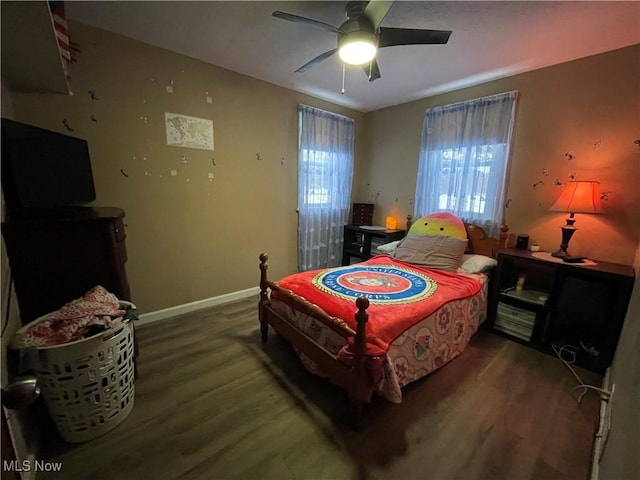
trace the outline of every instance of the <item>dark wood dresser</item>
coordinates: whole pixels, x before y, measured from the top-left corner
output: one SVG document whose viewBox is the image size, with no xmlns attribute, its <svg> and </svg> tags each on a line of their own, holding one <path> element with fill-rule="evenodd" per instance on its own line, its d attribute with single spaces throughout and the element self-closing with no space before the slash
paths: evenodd
<svg viewBox="0 0 640 480">
<path fill-rule="evenodd" d="M 66 303 L 81 296 L 96 285 L 101 285 L 120 299 L 131 301 L 131 296 L 125 268 L 127 257 L 125 239 L 124 210 L 113 207 L 65 207 L 51 210 L 33 209 L 11 214 L 1 225 L 23 325 L 42 315 L 58 309 Z"/>
</svg>

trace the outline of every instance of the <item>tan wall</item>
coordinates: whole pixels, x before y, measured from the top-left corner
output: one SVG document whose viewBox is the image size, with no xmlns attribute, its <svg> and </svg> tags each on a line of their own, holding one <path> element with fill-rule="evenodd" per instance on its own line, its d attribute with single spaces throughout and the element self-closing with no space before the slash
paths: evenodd
<svg viewBox="0 0 640 480">
<path fill-rule="evenodd" d="M 195 60 L 73 22 L 69 28 L 82 51 L 71 71 L 73 95 L 11 93 L 16 119 L 65 134 L 64 119 L 73 127 L 72 135 L 88 140 L 97 191 L 96 205 L 121 207 L 126 211 L 128 261 L 127 268 L 133 299 L 143 313 L 257 286 L 259 278 L 258 255 L 264 251 L 270 253 L 272 279 L 296 271 L 297 187 L 297 104 L 304 103 L 352 117 L 356 125 L 356 163 L 361 162 L 363 114 Z M 166 146 L 164 112 L 178 113 L 213 120 L 215 151 Z M 167 93 L 165 87 L 173 81 L 174 94 Z M 100 100 L 92 100 L 89 91 L 94 90 Z M 178 171 L 178 177 L 169 176 L 171 169 Z M 207 91 L 214 103 L 206 103 Z M 262 160 L 255 159 L 258 152 L 262 154 Z"/>
<path fill-rule="evenodd" d="M 376 222 L 383 223 L 385 215 L 393 214 L 401 218 L 412 213 L 423 117 L 426 108 L 512 90 L 519 90 L 507 197 L 512 199 L 505 218 L 512 234 L 529 233 L 547 252 L 557 249 L 560 242 L 560 226 L 564 224 L 566 214 L 547 211 L 561 190 L 552 184 L 556 178 L 565 183 L 574 171 L 578 180 L 600 180 L 602 191 L 611 192 L 605 204 L 607 215 L 576 215 L 578 229 L 570 243 L 570 252 L 613 262 L 632 264 L 640 235 L 640 151 L 634 141 L 640 137 L 640 45 L 635 46 L 554 66 L 457 91 L 373 112 L 367 115 L 367 141 L 369 164 L 358 179 L 355 201 L 374 201 Z M 567 161 L 564 153 L 570 153 L 576 158 Z M 545 183 L 534 190 L 533 184 L 539 181 Z M 549 176 L 543 176 L 543 169 L 548 169 Z"/>
</svg>

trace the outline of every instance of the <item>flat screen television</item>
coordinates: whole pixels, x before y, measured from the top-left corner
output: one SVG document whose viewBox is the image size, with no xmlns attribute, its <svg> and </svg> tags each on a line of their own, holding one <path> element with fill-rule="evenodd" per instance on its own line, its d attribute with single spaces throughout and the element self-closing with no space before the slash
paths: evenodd
<svg viewBox="0 0 640 480">
<path fill-rule="evenodd" d="M 94 201 L 96 197 L 88 145 L 85 140 L 3 118 L 1 122 L 1 179 L 5 203 L 8 211 L 35 208 L 49 209 L 70 206 L 81 206 Z"/>
</svg>

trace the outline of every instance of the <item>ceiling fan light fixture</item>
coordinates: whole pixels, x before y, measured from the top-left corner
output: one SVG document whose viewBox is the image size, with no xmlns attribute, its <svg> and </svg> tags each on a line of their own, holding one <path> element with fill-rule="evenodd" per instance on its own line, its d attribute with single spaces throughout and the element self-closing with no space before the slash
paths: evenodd
<svg viewBox="0 0 640 480">
<path fill-rule="evenodd" d="M 343 36 L 339 39 L 338 52 L 339 56 L 345 63 L 353 65 L 362 65 L 370 62 L 376 56 L 377 50 L 377 37 L 372 34 L 356 31 Z"/>
<path fill-rule="evenodd" d="M 375 57 L 377 49 L 376 49 L 375 45 L 370 42 L 360 40 L 348 43 L 341 46 L 339 50 L 339 56 L 345 63 L 353 65 L 362 65 L 368 63 Z"/>
<path fill-rule="evenodd" d="M 316 28 L 337 34 L 337 47 L 320 54 L 296 70 L 297 74 L 305 72 L 315 65 L 338 53 L 341 60 L 346 64 L 361 66 L 371 82 L 382 77 L 376 58 L 378 48 L 397 46 L 446 44 L 452 32 L 447 30 L 438 30 L 403 28 L 388 28 L 380 25 L 395 2 L 392 0 L 372 0 L 370 1 L 348 1 L 345 8 L 346 20 L 337 27 L 320 21 L 275 10 L 272 15 L 277 18 L 295 23 L 311 25 Z"/>
</svg>

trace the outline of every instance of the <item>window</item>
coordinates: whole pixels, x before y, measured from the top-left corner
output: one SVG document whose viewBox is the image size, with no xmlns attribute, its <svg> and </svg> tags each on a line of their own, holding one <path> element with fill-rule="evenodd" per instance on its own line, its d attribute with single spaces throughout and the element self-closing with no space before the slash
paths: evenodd
<svg viewBox="0 0 640 480">
<path fill-rule="evenodd" d="M 354 127 L 353 119 L 301 104 L 299 107 L 298 184 L 298 267 L 300 271 L 339 265 L 341 259 L 343 235 L 343 226 L 347 223 L 350 207 L 353 169 Z"/>
<path fill-rule="evenodd" d="M 436 151 L 434 156 L 438 157 L 441 165 L 440 170 L 438 210 L 443 211 L 458 211 L 461 215 L 469 217 L 474 216 L 478 219 L 491 220 L 491 214 L 496 197 L 492 194 L 494 183 L 491 171 L 500 173 L 502 167 L 499 160 L 503 155 L 505 144 L 499 145 L 480 145 L 476 147 L 442 150 Z M 466 175 L 468 184 L 459 189 L 457 184 L 461 182 Z M 494 151 L 498 152 L 494 160 Z M 468 175 L 464 172 L 468 170 Z"/>
<path fill-rule="evenodd" d="M 330 167 L 329 162 L 329 153 L 322 151 L 311 151 L 307 149 L 302 149 L 301 154 L 301 174 L 307 178 L 307 183 L 301 187 L 305 189 L 302 200 L 306 206 L 314 206 L 320 207 L 329 205 L 329 188 L 324 179 L 329 176 Z"/>
<path fill-rule="evenodd" d="M 420 216 L 440 211 L 450 212 L 468 221 L 483 225 L 491 235 L 497 235 L 502 221 L 508 156 L 515 109 L 516 92 L 507 93 L 427 110 L 424 121 L 416 191 L 415 216 Z"/>
</svg>

